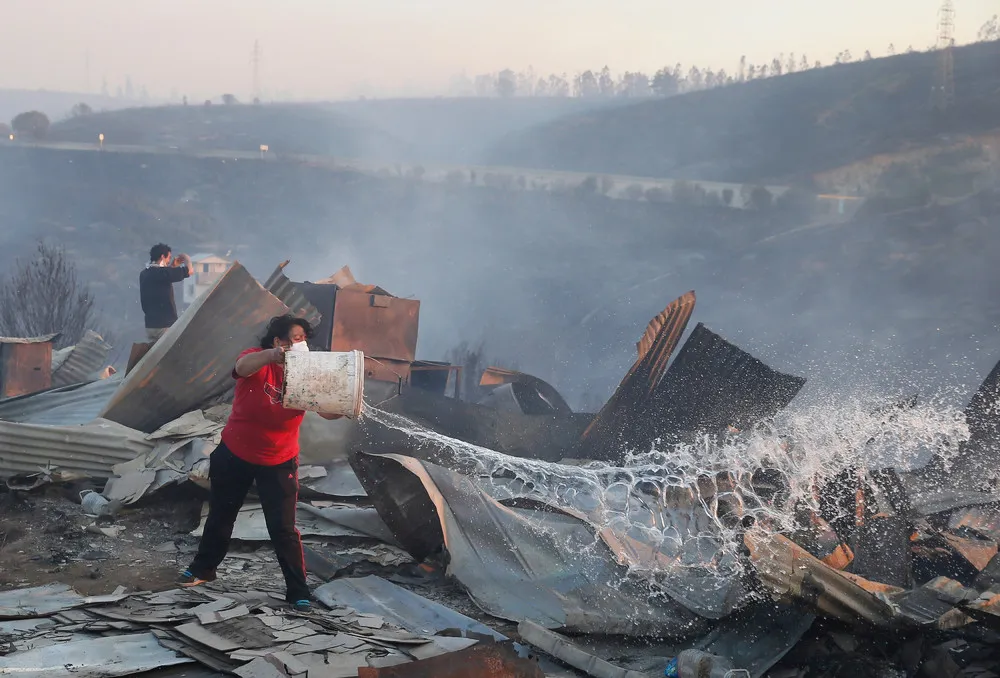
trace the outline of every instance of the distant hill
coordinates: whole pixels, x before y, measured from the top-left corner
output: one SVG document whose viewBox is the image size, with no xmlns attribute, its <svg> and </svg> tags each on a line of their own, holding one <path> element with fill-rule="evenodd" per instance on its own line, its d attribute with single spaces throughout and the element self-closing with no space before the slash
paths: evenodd
<svg viewBox="0 0 1000 678">
<path fill-rule="evenodd" d="M 594 99 L 537 97 L 497 98 L 442 98 L 428 99 L 376 99 L 328 104 L 328 108 L 374 126 L 406 142 L 406 156 L 399 159 L 441 164 L 482 164 L 486 162 L 489 150 L 506 135 L 582 112 L 617 108 L 628 104 L 628 99 Z"/>
<path fill-rule="evenodd" d="M 22 112 L 36 110 L 45 113 L 53 122 L 68 116 L 72 107 L 81 102 L 86 103 L 95 111 L 108 110 L 116 110 L 141 105 L 140 101 L 107 97 L 91 93 L 57 92 L 37 90 L 0 89 L 0 121 L 9 124 L 13 117 Z"/>
<path fill-rule="evenodd" d="M 621 100 L 589 100 L 565 98 L 472 99 L 443 98 L 290 104 L 158 106 L 114 111 L 72 118 L 53 125 L 48 138 L 53 141 L 95 142 L 102 132 L 110 143 L 200 149 L 255 150 L 265 143 L 273 153 L 318 154 L 435 164 L 482 164 L 489 149 L 507 134 L 583 111 L 622 106 Z"/>
<path fill-rule="evenodd" d="M 96 142 L 99 134 L 104 134 L 108 143 L 176 148 L 188 151 L 203 149 L 219 149 L 256 152 L 262 144 L 268 145 L 272 153 L 335 155 L 355 157 L 366 153 L 381 158 L 399 155 L 406 143 L 368 124 L 313 104 L 235 105 L 197 105 L 136 108 L 74 117 L 52 126 L 48 136 L 49 141 Z"/>
<path fill-rule="evenodd" d="M 976 135 L 1000 128 L 1000 44 L 992 41 L 954 49 L 955 104 L 948 113 L 938 114 L 932 108 L 932 92 L 939 54 L 916 53 L 835 66 L 579 115 L 511 134 L 495 146 L 489 157 L 490 163 L 537 168 L 661 177 L 685 177 L 732 182 L 808 183 L 811 175 L 881 154 L 902 152 L 956 135 Z"/>
</svg>

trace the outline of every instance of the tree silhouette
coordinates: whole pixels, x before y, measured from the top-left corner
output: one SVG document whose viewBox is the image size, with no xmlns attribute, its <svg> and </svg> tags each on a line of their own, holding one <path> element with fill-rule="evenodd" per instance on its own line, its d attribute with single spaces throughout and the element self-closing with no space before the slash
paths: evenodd
<svg viewBox="0 0 1000 678">
<path fill-rule="evenodd" d="M 503 98 L 509 98 L 515 96 L 517 89 L 517 76 L 511 69 L 505 69 L 498 74 L 495 85 L 496 94 Z"/>
<path fill-rule="evenodd" d="M 95 303 L 87 286 L 79 281 L 76 267 L 63 247 L 39 242 L 34 259 L 16 261 L 13 270 L 0 286 L 0 335 L 11 337 L 35 337 L 55 333 L 61 334 L 54 346 L 59 348 L 76 344 L 87 329 L 95 329 L 96 313 Z"/>
<path fill-rule="evenodd" d="M 601 96 L 608 98 L 614 97 L 616 93 L 615 83 L 609 67 L 605 64 L 598 78 L 598 89 Z"/>
<path fill-rule="evenodd" d="M 678 93 L 679 89 L 679 82 L 672 71 L 667 68 L 662 68 L 655 74 L 651 84 L 652 91 L 656 96 L 663 97 L 671 96 Z"/>
<path fill-rule="evenodd" d="M 565 73 L 561 75 L 549 75 L 549 87 L 550 95 L 556 97 L 570 97 L 570 85 Z"/>
<path fill-rule="evenodd" d="M 11 122 L 11 126 L 15 134 L 20 135 L 27 135 L 37 139 L 42 139 L 47 135 L 50 124 L 49 118 L 43 113 L 39 111 L 29 111 L 18 114 Z"/>
<path fill-rule="evenodd" d="M 978 36 L 978 41 L 994 41 L 1000 39 L 1000 19 L 998 15 L 994 15 L 979 29 Z"/>
<path fill-rule="evenodd" d="M 583 98 L 592 98 L 598 96 L 600 92 L 598 78 L 590 69 L 576 76 L 575 85 L 576 96 Z"/>
</svg>

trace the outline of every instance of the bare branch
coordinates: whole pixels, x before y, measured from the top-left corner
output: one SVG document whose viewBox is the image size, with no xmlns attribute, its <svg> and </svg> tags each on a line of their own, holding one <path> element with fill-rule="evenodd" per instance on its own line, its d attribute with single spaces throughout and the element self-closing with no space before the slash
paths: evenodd
<svg viewBox="0 0 1000 678">
<path fill-rule="evenodd" d="M 26 261 L 18 258 L 13 271 L 0 287 L 0 336 L 32 337 L 53 333 L 61 333 L 56 349 L 75 344 L 87 329 L 95 329 L 95 304 L 88 287 L 79 281 L 76 268 L 63 247 L 39 242 L 34 259 Z"/>
</svg>

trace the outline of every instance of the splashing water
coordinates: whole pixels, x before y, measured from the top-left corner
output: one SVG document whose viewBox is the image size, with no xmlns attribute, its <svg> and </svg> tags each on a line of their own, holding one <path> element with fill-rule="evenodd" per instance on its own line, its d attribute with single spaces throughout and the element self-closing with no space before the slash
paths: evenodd
<svg viewBox="0 0 1000 678">
<path fill-rule="evenodd" d="M 819 511 L 818 488 L 846 469 L 894 467 L 902 471 L 922 466 L 935 454 L 947 463 L 957 452 L 960 443 L 969 437 L 963 412 L 953 407 L 931 402 L 909 407 L 875 407 L 854 399 L 834 406 L 814 406 L 795 413 L 786 412 L 753 430 L 721 437 L 702 435 L 672 445 L 657 443 L 651 450 L 629 452 L 618 465 L 599 462 L 571 465 L 514 457 L 445 436 L 421 426 L 400 415 L 369 406 L 364 415 L 376 423 L 401 432 L 436 450 L 435 462 L 469 476 L 485 492 L 500 502 L 528 499 L 584 516 L 598 534 L 605 529 L 620 539 L 652 547 L 628 552 L 624 560 L 631 573 L 654 577 L 669 590 L 690 589 L 692 570 L 699 570 L 698 586 L 724 594 L 742 571 L 740 552 L 746 516 L 753 516 L 753 529 L 768 534 L 790 534 L 803 526 L 796 519 L 803 508 Z M 779 480 L 780 491 L 775 492 L 774 483 L 761 483 L 761 472 Z"/>
</svg>

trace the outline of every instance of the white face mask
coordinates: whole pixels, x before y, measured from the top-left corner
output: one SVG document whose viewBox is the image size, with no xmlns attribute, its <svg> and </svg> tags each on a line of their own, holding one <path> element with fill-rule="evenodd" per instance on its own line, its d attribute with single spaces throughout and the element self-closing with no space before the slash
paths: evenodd
<svg viewBox="0 0 1000 678">
<path fill-rule="evenodd" d="M 302 342 L 292 343 L 288 350 L 292 352 L 309 352 L 309 348 L 307 342 L 303 341 Z"/>
</svg>

